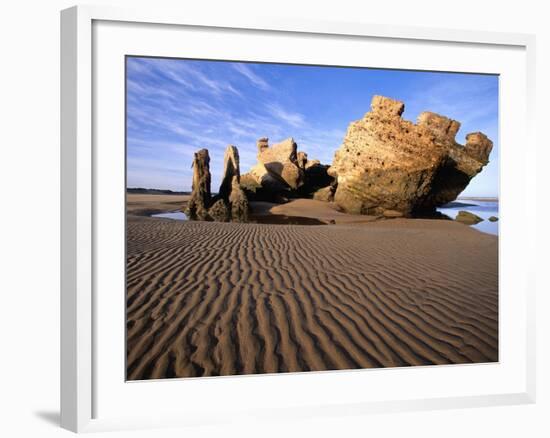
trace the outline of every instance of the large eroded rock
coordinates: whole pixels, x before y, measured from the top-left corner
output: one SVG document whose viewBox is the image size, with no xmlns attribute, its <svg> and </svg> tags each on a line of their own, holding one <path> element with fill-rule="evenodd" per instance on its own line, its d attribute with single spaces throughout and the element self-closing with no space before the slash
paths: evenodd
<svg viewBox="0 0 550 438">
<path fill-rule="evenodd" d="M 487 163 L 493 144 L 483 133 L 468 134 L 465 147 L 454 140 L 461 123 L 434 113 L 425 112 L 420 115 L 416 124 L 402 119 L 404 103 L 386 97 L 373 96 L 371 110 L 361 119 L 350 124 L 342 145 L 337 151 L 328 173 L 338 181 L 334 201 L 347 212 L 361 214 L 382 214 L 386 210 L 398 211 L 407 216 L 432 212 L 438 206 L 454 200 L 474 176 L 478 174 Z"/>
</svg>

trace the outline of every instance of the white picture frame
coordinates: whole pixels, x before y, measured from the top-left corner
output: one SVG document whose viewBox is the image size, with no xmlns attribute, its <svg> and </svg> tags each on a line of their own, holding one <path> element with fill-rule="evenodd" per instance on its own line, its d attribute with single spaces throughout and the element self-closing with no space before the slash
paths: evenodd
<svg viewBox="0 0 550 438">
<path fill-rule="evenodd" d="M 200 30 L 202 34 L 238 30 L 239 38 L 249 39 L 267 32 L 275 38 L 319 36 L 329 38 L 348 38 L 354 41 L 382 41 L 386 44 L 441 45 L 451 44 L 465 51 L 481 48 L 514 54 L 522 63 L 514 63 L 517 75 L 526 81 L 504 85 L 515 89 L 514 100 L 519 105 L 516 131 L 508 134 L 522 140 L 521 153 L 526 155 L 536 149 L 533 133 L 535 38 L 530 35 L 365 24 L 250 17 L 229 20 L 215 15 L 197 16 L 178 11 L 121 9 L 101 6 L 77 6 L 61 12 L 61 329 L 61 426 L 75 432 L 201 424 L 244 418 L 291 418 L 321 415 L 346 415 L 414 410 L 530 403 L 535 402 L 535 314 L 534 307 L 535 285 L 528 261 L 518 262 L 514 285 L 518 292 L 517 301 L 503 304 L 509 311 L 510 318 L 503 318 L 501 328 L 514 323 L 511 317 L 517 312 L 518 334 L 514 345 L 521 347 L 513 352 L 518 362 L 511 375 L 509 387 L 495 379 L 494 390 L 480 393 L 466 391 L 419 398 L 413 392 L 368 399 L 346 397 L 345 391 L 331 401 L 320 396 L 315 403 L 304 399 L 294 405 L 274 396 L 273 406 L 254 408 L 238 401 L 225 413 L 222 408 L 209 411 L 198 401 L 192 414 L 184 415 L 176 406 L 169 413 L 161 406 L 147 410 L 148 415 L 131 415 L 127 412 L 114 412 L 116 407 L 104 408 L 108 415 L 97 414 L 103 410 L 100 394 L 105 394 L 103 379 L 106 355 L 97 355 L 105 339 L 96 322 L 105 315 L 97 299 L 97 286 L 100 282 L 97 233 L 100 219 L 97 207 L 103 201 L 96 181 L 110 171 L 101 167 L 103 163 L 94 151 L 96 138 L 103 138 L 94 125 L 102 116 L 97 107 L 102 104 L 95 90 L 103 70 L 93 63 L 105 46 L 100 33 L 93 28 L 99 23 L 130 25 L 136 33 L 140 26 L 148 27 L 149 36 L 180 28 Z M 349 372 L 311 373 L 312 378 L 299 374 L 277 380 L 274 384 L 306 385 L 353 385 L 367 373 Z M 193 384 L 195 392 L 208 385 L 214 391 L 231 391 L 242 387 L 243 393 L 250 395 L 265 383 L 273 386 L 273 376 L 241 377 L 222 378 L 222 386 L 216 389 L 212 379 L 197 379 Z M 521 245 L 533 246 L 535 241 L 535 212 L 532 208 L 515 221 L 513 209 L 509 209 L 509 222 L 504 221 L 502 234 L 511 235 L 520 222 L 527 239 L 509 239 L 500 251 L 508 251 Z M 525 169 L 518 171 L 523 183 L 516 188 L 507 183 L 505 171 L 501 183 L 501 195 L 516 199 L 535 196 L 535 175 Z M 419 378 L 440 374 L 442 379 L 449 379 L 448 371 L 436 371 L 434 367 L 422 367 L 414 377 Z M 112 26 L 108 34 L 113 47 L 113 57 L 125 52 L 125 48 L 116 44 L 116 30 Z M 155 393 L 174 391 L 167 382 L 146 382 L 149 389 L 155 387 Z M 467 373 L 476 374 L 480 366 L 462 366 Z M 503 153 L 503 169 L 513 157 Z M 398 370 L 384 370 L 396 378 L 400 378 Z M 438 68 L 420 59 L 426 69 Z M 393 64 L 382 67 L 399 68 L 399 59 Z M 123 354 L 123 344 L 114 346 Z M 460 68 L 449 64 L 448 71 Z M 499 365 L 504 369 L 506 365 L 504 358 Z M 370 372 L 370 379 L 381 377 Z M 121 381 L 120 385 L 137 385 Z M 511 101 L 504 99 L 501 106 Z"/>
</svg>

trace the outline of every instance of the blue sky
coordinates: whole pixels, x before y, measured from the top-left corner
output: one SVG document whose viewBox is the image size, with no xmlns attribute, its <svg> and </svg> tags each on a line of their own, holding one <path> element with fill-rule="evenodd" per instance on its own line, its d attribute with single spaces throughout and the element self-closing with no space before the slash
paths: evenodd
<svg viewBox="0 0 550 438">
<path fill-rule="evenodd" d="M 362 118 L 369 110 L 372 96 L 378 94 L 405 101 L 404 118 L 414 121 L 421 112 L 428 110 L 456 119 L 462 124 L 456 139 L 463 144 L 466 133 L 482 131 L 495 142 L 489 165 L 473 180 L 463 194 L 471 196 L 496 196 L 498 192 L 498 82 L 497 76 L 409 71 L 248 63 L 129 57 L 127 63 L 127 186 L 190 191 L 191 185 L 193 151 L 207 147 L 211 157 L 212 191 L 217 192 L 222 174 L 224 149 L 229 143 L 238 146 L 241 160 L 241 172 L 245 173 L 256 161 L 256 139 L 266 136 L 272 144 L 292 136 L 298 144 L 298 149 L 306 152 L 309 157 L 330 165 L 334 153 L 341 144 L 349 122 Z"/>
</svg>

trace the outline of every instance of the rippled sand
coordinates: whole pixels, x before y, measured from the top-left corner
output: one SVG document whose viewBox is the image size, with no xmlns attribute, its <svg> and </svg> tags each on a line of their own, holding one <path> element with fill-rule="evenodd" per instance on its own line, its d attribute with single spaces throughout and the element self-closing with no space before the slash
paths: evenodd
<svg viewBox="0 0 550 438">
<path fill-rule="evenodd" d="M 313 226 L 187 222 L 128 216 L 127 275 L 127 372 L 129 380 L 142 379 L 385 367 L 416 365 L 489 362 L 498 360 L 498 239 L 454 222 L 426 220 L 389 220 L 372 223 Z"/>
</svg>

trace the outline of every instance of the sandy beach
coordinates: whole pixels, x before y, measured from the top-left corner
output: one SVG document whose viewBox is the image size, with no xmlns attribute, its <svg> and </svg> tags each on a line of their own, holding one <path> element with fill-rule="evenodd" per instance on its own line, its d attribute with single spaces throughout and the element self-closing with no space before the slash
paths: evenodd
<svg viewBox="0 0 550 438">
<path fill-rule="evenodd" d="M 179 210 L 189 199 L 189 195 L 167 195 L 145 194 L 127 194 L 126 209 L 128 214 L 143 216 L 148 216 L 154 214 Z"/>
<path fill-rule="evenodd" d="M 127 236 L 127 375 L 129 380 L 144 379 L 387 367 L 418 365 L 494 362 L 498 360 L 498 238 L 453 221 L 418 219 L 376 220 L 338 212 L 329 203 L 302 199 L 296 204 L 256 205 L 256 213 L 292 215 L 315 218 L 330 225 L 280 225 L 180 221 L 146 217 L 155 212 L 176 210 L 187 198 L 173 195 L 128 195 Z"/>
</svg>

